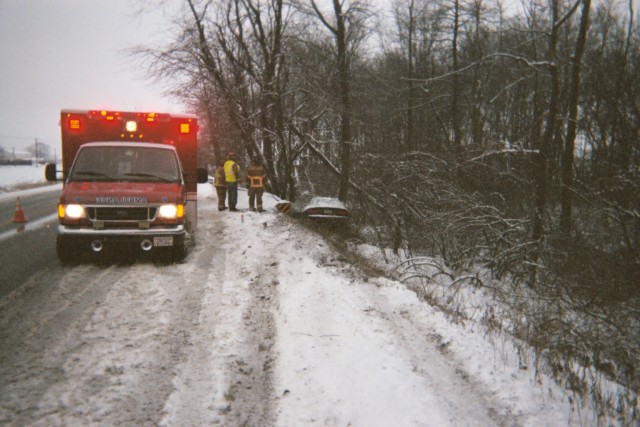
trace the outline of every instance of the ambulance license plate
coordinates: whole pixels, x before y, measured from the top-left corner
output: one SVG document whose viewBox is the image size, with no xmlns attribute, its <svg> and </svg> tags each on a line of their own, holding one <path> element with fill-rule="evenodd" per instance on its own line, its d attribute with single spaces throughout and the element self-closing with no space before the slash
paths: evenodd
<svg viewBox="0 0 640 427">
<path fill-rule="evenodd" d="M 173 236 L 162 236 L 158 237 L 154 237 L 154 238 L 153 242 L 154 246 L 159 247 L 173 246 Z"/>
</svg>

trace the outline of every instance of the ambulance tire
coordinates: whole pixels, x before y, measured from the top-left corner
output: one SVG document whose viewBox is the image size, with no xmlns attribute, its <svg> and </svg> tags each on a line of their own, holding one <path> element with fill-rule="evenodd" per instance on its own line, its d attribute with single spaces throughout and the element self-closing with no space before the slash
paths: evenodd
<svg viewBox="0 0 640 427">
<path fill-rule="evenodd" d="M 171 258 L 173 262 L 181 262 L 185 259 L 187 254 L 186 252 L 186 248 L 184 242 L 180 242 L 180 243 L 175 245 L 171 250 Z"/>
<path fill-rule="evenodd" d="M 58 257 L 60 261 L 63 265 L 69 265 L 78 262 L 78 257 L 79 255 L 77 247 L 70 242 L 66 239 L 60 236 L 57 236 L 56 241 L 56 252 Z"/>
</svg>

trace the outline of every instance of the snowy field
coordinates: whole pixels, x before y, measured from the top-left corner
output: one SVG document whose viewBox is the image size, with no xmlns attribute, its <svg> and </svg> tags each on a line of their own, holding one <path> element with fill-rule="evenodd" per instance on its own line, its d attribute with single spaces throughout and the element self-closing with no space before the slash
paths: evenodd
<svg viewBox="0 0 640 427">
<path fill-rule="evenodd" d="M 44 166 L 40 165 L 36 166 L 28 166 L 24 165 L 16 166 L 12 166 L 0 165 L 0 193 L 8 192 L 20 187 L 24 188 L 29 186 L 42 184 L 43 185 L 47 184 L 44 173 Z"/>
<path fill-rule="evenodd" d="M 161 425 L 236 425 L 229 414 L 234 403 L 229 396 L 214 379 L 229 376 L 223 365 L 244 352 L 248 342 L 238 331 L 243 322 L 256 329 L 252 338 L 270 343 L 260 349 L 274 356 L 268 390 L 274 405 L 270 422 L 277 426 L 563 426 L 596 425 L 591 408 L 576 408 L 569 394 L 547 378 L 522 365 L 515 345 L 506 337 L 488 336 L 472 324 L 451 324 L 444 315 L 420 300 L 397 280 L 363 273 L 311 232 L 275 211 L 275 197 L 265 195 L 266 214 L 217 212 L 215 193 L 209 184 L 201 184 L 198 191 L 201 216 L 199 222 L 200 246 L 174 274 L 183 278 L 182 288 L 202 289 L 200 314 L 190 331 L 191 359 L 174 369 L 173 390 L 164 407 Z M 105 348 L 123 348 L 122 353 L 105 355 L 93 347 L 86 365 L 70 366 L 67 375 L 93 375 L 104 374 L 111 358 L 118 371 L 119 384 L 125 384 L 144 358 L 152 356 L 139 347 L 128 356 L 126 345 L 117 346 L 117 341 L 128 341 L 132 325 L 122 323 L 123 335 L 115 335 Z M 149 290 L 148 313 L 162 313 L 167 300 L 159 283 L 167 273 L 158 270 L 156 282 L 153 268 L 133 265 L 134 281 L 117 280 L 107 298 L 123 298 Z M 50 413 L 40 424 L 62 425 L 88 417 L 85 406 L 73 407 L 73 402 L 83 402 L 82 393 L 71 385 L 67 390 L 50 394 Z M 97 337 L 111 337 L 125 319 L 132 318 L 131 305 L 124 299 L 96 311 L 89 332 Z M 44 181 L 42 168 L 0 168 L 3 188 Z M 136 330 L 148 332 L 149 337 L 158 337 L 166 322 L 137 316 Z M 103 413 L 117 415 L 118 387 L 109 395 L 91 403 Z M 269 306 L 269 313 L 254 312 L 273 323 L 271 332 L 257 319 L 249 320 L 246 307 L 256 300 Z M 216 270 L 199 272 L 206 255 L 217 257 Z M 247 209 L 246 193 L 240 192 L 239 209 Z M 10 306 L 9 300 L 0 301 L 0 312 Z M 194 281 L 209 277 L 204 288 Z M 262 405 L 259 394 L 249 405 Z M 212 278 L 224 271 L 219 282 Z M 214 244 L 222 253 L 213 251 Z"/>
</svg>

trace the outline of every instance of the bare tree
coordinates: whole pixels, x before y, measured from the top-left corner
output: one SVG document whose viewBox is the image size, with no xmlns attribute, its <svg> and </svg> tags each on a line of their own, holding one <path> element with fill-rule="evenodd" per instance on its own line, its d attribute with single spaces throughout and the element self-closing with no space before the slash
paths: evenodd
<svg viewBox="0 0 640 427">
<path fill-rule="evenodd" d="M 339 114 L 340 118 L 339 133 L 341 175 L 339 184 L 338 197 L 341 201 L 346 202 L 348 193 L 351 168 L 351 154 L 353 142 L 352 127 L 352 98 L 351 87 L 352 83 L 351 66 L 354 60 L 351 56 L 355 54 L 357 44 L 362 40 L 363 20 L 367 14 L 364 5 L 356 1 L 347 6 L 345 1 L 333 0 L 333 18 L 331 22 L 319 8 L 315 0 L 310 0 L 313 10 L 325 28 L 329 30 L 334 39 L 336 48 L 336 58 L 339 94 Z"/>
<path fill-rule="evenodd" d="M 591 0 L 581 0 L 582 8 L 578 37 L 576 43 L 575 52 L 571 59 L 571 85 L 569 89 L 568 101 L 569 101 L 568 109 L 567 130 L 562 157 L 562 170 L 561 174 L 562 180 L 560 222 L 559 224 L 561 233 L 567 237 L 571 236 L 571 230 L 572 226 L 571 222 L 573 189 L 573 172 L 576 133 L 578 112 L 578 104 L 580 89 L 580 70 L 586 42 L 587 32 L 589 24 L 589 15 L 591 4 Z"/>
<path fill-rule="evenodd" d="M 462 147 L 462 134 L 460 112 L 459 108 L 461 95 L 460 78 L 458 73 L 459 67 L 459 50 L 458 41 L 460 26 L 460 17 L 461 13 L 459 0 L 454 0 L 453 9 L 453 23 L 451 48 L 452 70 L 451 93 L 451 115 L 453 138 L 453 146 L 455 151 L 460 154 Z"/>
<path fill-rule="evenodd" d="M 272 192 L 284 195 L 290 182 L 276 166 L 280 155 L 286 155 L 283 101 L 283 90 L 280 74 L 283 68 L 282 41 L 285 29 L 284 5 L 281 0 L 266 2 L 258 0 L 235 0 L 220 4 L 207 28 L 207 8 L 213 4 L 208 2 L 199 12 L 193 0 L 188 0 L 198 37 L 199 58 L 206 78 L 224 98 L 229 115 L 239 131 L 242 139 L 238 144 L 248 155 L 260 157 L 267 168 Z M 275 144 L 281 148 L 276 152 Z"/>
</svg>

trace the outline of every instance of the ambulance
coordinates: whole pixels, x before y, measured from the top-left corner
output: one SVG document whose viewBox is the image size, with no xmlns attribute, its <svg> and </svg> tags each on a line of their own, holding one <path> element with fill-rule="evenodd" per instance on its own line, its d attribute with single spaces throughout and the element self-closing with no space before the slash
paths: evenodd
<svg viewBox="0 0 640 427">
<path fill-rule="evenodd" d="M 168 255 L 172 260 L 181 261 L 186 255 L 186 243 L 197 228 L 197 184 L 207 182 L 208 176 L 206 169 L 198 168 L 197 149 L 198 122 L 196 116 L 149 112 L 137 112 L 65 109 L 61 111 L 60 120 L 62 148 L 62 170 L 58 170 L 56 164 L 48 164 L 45 168 L 46 180 L 64 182 L 58 206 L 59 223 L 56 240 L 57 255 L 63 263 L 73 262 L 85 253 L 97 256 L 126 247 L 137 251 Z"/>
</svg>

